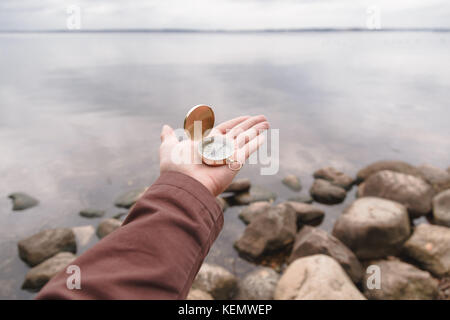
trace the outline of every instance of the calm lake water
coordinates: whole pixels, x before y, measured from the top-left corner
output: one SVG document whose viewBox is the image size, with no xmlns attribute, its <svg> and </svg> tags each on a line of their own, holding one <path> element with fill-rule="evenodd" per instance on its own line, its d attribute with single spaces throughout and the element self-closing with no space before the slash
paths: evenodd
<svg viewBox="0 0 450 320">
<path fill-rule="evenodd" d="M 109 218 L 122 210 L 113 207 L 113 200 L 119 194 L 130 189 L 151 184 L 158 176 L 158 151 L 161 126 L 165 123 L 177 128 L 182 126 L 184 115 L 190 107 L 202 103 L 213 105 L 218 122 L 244 114 L 266 114 L 273 128 L 280 129 L 280 170 L 276 176 L 260 176 L 258 167 L 246 166 L 239 175 L 277 192 L 279 202 L 295 194 L 279 182 L 286 173 L 293 173 L 301 176 L 305 193 L 312 182 L 312 171 L 329 164 L 353 175 L 364 165 L 380 159 L 401 159 L 415 164 L 428 163 L 445 168 L 450 165 L 450 33 L 385 33 L 208 34 L 146 33 L 101 34 L 0 34 L 0 299 L 30 298 L 35 295 L 20 289 L 27 267 L 18 257 L 17 241 L 46 228 L 98 224 L 100 219 L 88 220 L 77 215 L 85 207 L 104 208 Z M 225 227 L 207 259 L 221 265 L 241 276 L 252 269 L 253 265 L 237 257 L 232 245 L 245 228 L 237 216 L 240 208 L 234 207 L 225 212 Z M 7 194 L 22 190 L 41 200 L 40 206 L 21 212 L 13 212 Z M 354 188 L 343 205 L 325 206 L 326 218 L 320 227 L 330 231 L 337 216 L 354 198 Z M 81 253 L 95 243 L 94 238 L 87 247 L 79 248 Z"/>
</svg>

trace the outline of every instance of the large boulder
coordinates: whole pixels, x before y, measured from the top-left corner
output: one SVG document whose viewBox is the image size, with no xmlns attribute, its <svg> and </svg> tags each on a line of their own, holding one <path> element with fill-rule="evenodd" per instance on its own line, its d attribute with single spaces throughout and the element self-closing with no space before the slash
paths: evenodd
<svg viewBox="0 0 450 320">
<path fill-rule="evenodd" d="M 438 277 L 450 276 L 450 229 L 446 227 L 426 224 L 419 224 L 415 229 L 411 237 L 405 243 L 403 249 L 403 253 L 418 264 L 421 268 L 429 271 Z"/>
<path fill-rule="evenodd" d="M 379 267 L 380 274 L 380 288 L 369 288 L 368 284 L 372 275 L 366 272 L 363 283 L 365 296 L 370 299 L 383 300 L 424 300 L 435 299 L 438 294 L 438 281 L 431 276 L 429 272 L 423 271 L 409 264 L 396 260 L 377 260 L 369 263 Z"/>
<path fill-rule="evenodd" d="M 145 192 L 148 188 L 138 188 L 126 192 L 118 196 L 114 202 L 115 206 L 128 209 L 132 207 Z"/>
<path fill-rule="evenodd" d="M 410 235 L 410 221 L 405 207 L 399 203 L 379 198 L 367 197 L 358 199 L 349 206 L 338 218 L 334 226 L 332 234 L 340 240 L 355 253 L 358 258 L 363 259 L 375 259 L 397 254 Z"/>
<path fill-rule="evenodd" d="M 326 213 L 321 209 L 317 207 L 310 204 L 289 201 L 284 204 L 291 206 L 294 210 L 297 216 L 297 226 L 300 227 L 303 225 L 317 225 L 321 223 Z"/>
<path fill-rule="evenodd" d="M 365 300 L 365 298 L 358 290 L 342 268 L 334 259 L 326 255 L 319 254 L 298 259 L 290 264 L 282 276 L 276 288 L 274 298 L 277 300 Z"/>
<path fill-rule="evenodd" d="M 213 297 L 208 293 L 202 290 L 198 289 L 191 289 L 188 294 L 186 298 L 186 300 L 213 300 Z"/>
<path fill-rule="evenodd" d="M 436 224 L 445 226 L 450 228 L 450 189 L 440 193 L 434 197 L 432 202 L 433 208 L 433 222 Z"/>
<path fill-rule="evenodd" d="M 220 266 L 206 263 L 203 263 L 192 285 L 192 289 L 198 289 L 208 293 L 215 299 L 220 300 L 224 300 L 233 298 L 237 290 L 238 279 L 234 275 L 224 268 Z"/>
<path fill-rule="evenodd" d="M 282 179 L 282 183 L 294 191 L 300 191 L 302 188 L 302 186 L 299 178 L 296 176 L 292 174 L 289 174 Z"/>
<path fill-rule="evenodd" d="M 9 195 L 8 196 L 12 201 L 13 202 L 13 206 L 12 210 L 16 211 L 23 210 L 39 205 L 39 201 L 31 196 L 25 193 L 21 192 L 17 192 Z"/>
<path fill-rule="evenodd" d="M 75 234 L 70 228 L 59 228 L 57 229 L 51 229 L 42 231 L 28 238 L 22 240 L 18 242 L 19 255 L 21 259 L 31 266 L 35 266 L 47 259 L 60 252 L 66 251 L 69 252 L 76 253 L 77 248 Z"/>
<path fill-rule="evenodd" d="M 230 192 L 237 193 L 247 191 L 250 189 L 251 183 L 249 179 L 247 178 L 240 178 L 242 179 L 238 179 L 232 182 L 224 192 Z"/>
<path fill-rule="evenodd" d="M 291 263 L 297 259 L 300 258 L 317 254 L 322 254 L 330 256 L 336 260 L 340 264 L 350 277 L 353 282 L 357 283 L 361 281 L 363 274 L 363 268 L 359 261 L 353 252 L 352 252 L 339 240 L 325 231 L 320 229 L 307 226 L 304 226 L 297 235 L 295 241 L 292 252 L 289 258 L 289 262 Z"/>
<path fill-rule="evenodd" d="M 260 268 L 246 275 L 239 285 L 239 292 L 236 298 L 240 300 L 272 300 L 280 275 L 272 269 L 263 267 L 265 268 Z"/>
<path fill-rule="evenodd" d="M 263 201 L 267 201 L 272 202 L 276 199 L 277 195 L 273 192 L 261 186 L 252 186 L 248 192 L 244 192 L 237 194 L 230 199 L 233 204 L 242 205 L 247 205 L 253 202 Z"/>
<path fill-rule="evenodd" d="M 108 235 L 117 229 L 122 225 L 122 221 L 113 218 L 109 218 L 104 220 L 98 225 L 96 233 L 99 238 L 101 239 Z"/>
<path fill-rule="evenodd" d="M 425 180 L 432 186 L 435 193 L 436 194 L 448 189 L 450 189 L 450 174 L 445 170 L 426 164 L 425 164 L 418 167 L 418 169 L 422 174 Z"/>
<path fill-rule="evenodd" d="M 346 191 L 344 188 L 334 185 L 330 182 L 326 180 L 320 179 L 316 179 L 310 189 L 310 193 L 313 199 L 318 202 L 326 204 L 335 204 L 343 202 L 346 196 Z"/>
<path fill-rule="evenodd" d="M 420 171 L 415 167 L 403 161 L 399 161 L 383 160 L 384 161 L 379 161 L 369 165 L 362 169 L 357 173 L 357 184 L 365 180 L 371 175 L 376 173 L 380 171 L 387 170 L 397 172 L 422 178 L 423 177 Z"/>
<path fill-rule="evenodd" d="M 292 207 L 284 204 L 280 204 L 272 207 L 255 217 L 247 227 L 240 239 L 235 242 L 234 246 L 238 250 L 239 254 L 245 258 L 252 260 L 256 260 L 260 258 L 265 254 L 284 249 L 293 243 L 297 229 L 296 222 L 297 217 Z"/>
<path fill-rule="evenodd" d="M 69 252 L 61 252 L 57 254 L 29 270 L 26 275 L 25 279 L 22 285 L 22 289 L 35 290 L 39 290 L 54 276 L 61 271 L 72 262 L 76 259 L 75 255 Z"/>
<path fill-rule="evenodd" d="M 239 217 L 244 223 L 249 224 L 252 220 L 255 217 L 269 209 L 271 207 L 271 203 L 270 203 L 266 201 L 260 201 L 252 203 L 240 211 L 239 216 Z"/>
<path fill-rule="evenodd" d="M 365 197 L 370 196 L 384 198 L 398 202 L 404 205 L 413 219 L 428 214 L 431 210 L 431 205 L 433 194 L 433 190 L 430 185 L 420 178 L 410 175 L 384 170 L 371 175 L 366 181 L 360 184 L 358 192 L 359 197 Z"/>
<path fill-rule="evenodd" d="M 355 180 L 351 177 L 338 170 L 333 167 L 325 167 L 314 172 L 314 178 L 317 179 L 322 179 L 326 180 L 330 182 L 334 185 L 338 186 L 347 190 L 351 189 L 352 186 Z"/>
</svg>

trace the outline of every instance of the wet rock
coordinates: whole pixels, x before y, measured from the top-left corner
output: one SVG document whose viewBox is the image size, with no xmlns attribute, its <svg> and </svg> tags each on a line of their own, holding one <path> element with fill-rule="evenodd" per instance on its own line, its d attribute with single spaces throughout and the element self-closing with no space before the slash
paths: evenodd
<svg viewBox="0 0 450 320">
<path fill-rule="evenodd" d="M 239 214 L 239 217 L 244 223 L 249 224 L 254 217 L 264 212 L 269 208 L 271 207 L 271 203 L 270 203 L 266 201 L 260 201 L 252 203 L 251 204 L 244 208 L 243 208 Z"/>
<path fill-rule="evenodd" d="M 77 257 L 73 254 L 68 252 L 61 252 L 57 254 L 29 270 L 26 275 L 24 282 L 21 289 L 35 290 L 39 290 L 54 276 L 63 270 L 67 266 L 74 261 Z"/>
<path fill-rule="evenodd" d="M 25 193 L 19 192 L 15 193 L 13 193 L 9 195 L 8 194 L 8 198 L 12 199 L 13 205 L 13 206 L 12 210 L 16 211 L 23 210 L 36 206 L 40 203 L 39 202 L 38 200 Z"/>
<path fill-rule="evenodd" d="M 272 300 L 274 295 L 275 289 L 280 277 L 280 275 L 271 268 L 260 268 L 246 275 L 239 285 L 239 292 L 236 299 L 243 300 Z"/>
<path fill-rule="evenodd" d="M 412 235 L 405 243 L 403 249 L 403 253 L 408 257 L 417 263 L 419 267 L 428 271 L 438 277 L 450 276 L 450 229 L 446 227 L 426 224 L 417 225 Z"/>
<path fill-rule="evenodd" d="M 250 189 L 251 183 L 249 179 L 247 178 L 241 178 L 243 179 L 238 179 L 232 182 L 224 192 L 229 192 L 238 193 L 247 191 Z"/>
<path fill-rule="evenodd" d="M 199 289 L 206 292 L 210 294 L 214 299 L 221 300 L 231 299 L 235 294 L 237 290 L 238 279 L 234 275 L 224 268 L 220 266 L 206 263 L 203 263 L 193 283 L 192 288 L 195 289 Z"/>
<path fill-rule="evenodd" d="M 445 226 L 450 228 L 450 190 L 447 190 L 440 193 L 434 197 L 432 202 L 433 210 L 433 222 L 436 224 Z"/>
<path fill-rule="evenodd" d="M 276 300 L 365 300 L 365 298 L 358 290 L 342 268 L 334 259 L 326 255 L 319 254 L 311 256 L 300 258 L 291 263 L 285 271 L 277 285 L 274 296 Z"/>
<path fill-rule="evenodd" d="M 326 180 L 339 187 L 343 188 L 347 190 L 351 189 L 352 186 L 355 180 L 351 177 L 338 170 L 333 167 L 325 167 L 314 172 L 314 178 L 317 179 L 321 179 Z"/>
<path fill-rule="evenodd" d="M 219 205 L 219 206 L 221 209 L 223 213 L 228 207 L 229 206 L 227 200 L 222 197 L 216 197 L 216 200 Z"/>
<path fill-rule="evenodd" d="M 445 170 L 426 164 L 425 164 L 418 167 L 418 169 L 422 174 L 425 180 L 432 186 L 435 193 L 436 194 L 448 189 L 450 189 L 450 174 Z"/>
<path fill-rule="evenodd" d="M 405 162 L 401 161 L 394 161 L 387 160 L 383 161 L 379 161 L 369 165 L 361 170 L 357 173 L 357 184 L 365 180 L 371 175 L 376 173 L 380 171 L 387 170 L 414 176 L 421 178 L 423 177 L 420 171 L 415 167 Z"/>
<path fill-rule="evenodd" d="M 83 247 L 87 245 L 91 240 L 92 238 L 95 233 L 95 228 L 91 225 L 85 225 L 87 226 L 83 226 L 73 227 L 72 230 L 74 232 L 77 243 L 77 245 Z"/>
<path fill-rule="evenodd" d="M 145 192 L 147 188 L 139 188 L 137 189 L 131 190 L 123 194 L 116 198 L 115 202 L 115 206 L 128 209 L 132 207 L 137 201 Z"/>
<path fill-rule="evenodd" d="M 374 288 L 370 289 L 367 285 L 371 283 L 371 273 L 366 273 L 363 283 L 364 291 L 365 296 L 370 299 L 383 300 L 428 300 L 435 299 L 438 294 L 438 281 L 431 276 L 429 272 L 423 271 L 407 263 L 397 260 L 380 260 L 376 261 L 372 261 L 368 264 L 378 266 L 380 271 L 380 289 Z"/>
<path fill-rule="evenodd" d="M 326 204 L 335 204 L 343 202 L 346 196 L 346 190 L 340 187 L 334 185 L 328 181 L 321 179 L 316 179 L 313 184 L 310 190 L 311 195 L 315 201 Z"/>
<path fill-rule="evenodd" d="M 341 241 L 361 259 L 375 259 L 397 254 L 410 235 L 410 221 L 405 207 L 399 203 L 379 198 L 367 197 L 358 199 L 341 214 L 335 223 L 332 234 Z"/>
<path fill-rule="evenodd" d="M 95 218 L 102 217 L 105 213 L 105 211 L 96 209 L 84 209 L 79 212 L 80 217 L 81 216 L 87 218 Z"/>
<path fill-rule="evenodd" d="M 246 192 L 238 194 L 233 197 L 234 202 L 238 205 L 247 205 L 253 202 L 262 201 L 268 201 L 272 202 L 276 199 L 277 195 L 273 192 L 263 187 L 259 186 L 252 186 L 249 192 Z"/>
<path fill-rule="evenodd" d="M 305 224 L 310 225 L 317 225 L 321 223 L 325 215 L 325 212 L 319 208 L 309 204 L 297 202 L 291 202 L 289 201 L 284 204 L 291 206 L 294 210 L 297 216 L 297 226 L 300 227 Z"/>
<path fill-rule="evenodd" d="M 60 252 L 69 252 L 76 253 L 76 240 L 74 232 L 68 228 L 61 228 L 57 229 L 51 229 L 42 231 L 28 238 L 22 240 L 18 242 L 19 255 L 21 259 L 31 266 L 34 266 L 39 264 L 45 260 Z"/>
<path fill-rule="evenodd" d="M 299 178 L 296 176 L 291 174 L 286 176 L 282 179 L 282 183 L 294 191 L 300 191 L 302 188 L 301 182 Z"/>
<path fill-rule="evenodd" d="M 384 198 L 398 202 L 404 205 L 412 218 L 417 218 L 431 212 L 431 204 L 433 195 L 433 191 L 430 185 L 421 179 L 410 175 L 384 170 L 372 175 L 363 183 L 359 187 L 358 193 L 359 197 L 365 197 L 370 196 Z"/>
<path fill-rule="evenodd" d="M 307 203 L 309 204 L 313 203 L 313 198 L 309 195 L 299 195 L 292 197 L 288 198 L 288 201 L 298 202 L 303 203 Z"/>
<path fill-rule="evenodd" d="M 186 300 L 213 300 L 213 297 L 208 293 L 204 291 L 197 289 L 191 289 L 188 294 Z"/>
<path fill-rule="evenodd" d="M 126 217 L 128 214 L 128 212 L 121 212 L 123 213 L 118 213 L 111 218 L 116 219 L 121 221 L 124 221 Z"/>
<path fill-rule="evenodd" d="M 293 243 L 297 229 L 296 224 L 296 214 L 290 205 L 279 204 L 279 205 L 271 207 L 251 220 L 240 239 L 236 241 L 234 245 L 240 255 L 247 259 L 254 260 L 260 259 L 264 254 L 274 252 L 285 248 Z"/>
<path fill-rule="evenodd" d="M 327 255 L 335 259 L 339 263 L 349 276 L 353 282 L 357 283 L 361 281 L 364 272 L 362 266 L 354 253 L 339 240 L 325 231 L 320 229 L 307 226 L 304 226 L 297 235 L 295 241 L 293 249 L 289 259 L 290 264 L 296 259 L 317 254 L 322 254 Z"/>
<path fill-rule="evenodd" d="M 111 218 L 113 219 L 106 219 L 101 222 L 98 227 L 96 232 L 97 236 L 101 239 L 108 235 L 117 229 L 123 224 L 120 220 L 115 219 Z"/>
</svg>

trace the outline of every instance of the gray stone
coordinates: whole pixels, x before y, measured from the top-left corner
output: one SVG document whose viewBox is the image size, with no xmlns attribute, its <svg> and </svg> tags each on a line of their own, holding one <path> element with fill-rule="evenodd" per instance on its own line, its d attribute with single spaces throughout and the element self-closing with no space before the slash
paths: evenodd
<svg viewBox="0 0 450 320">
<path fill-rule="evenodd" d="M 358 199 L 340 215 L 335 224 L 332 233 L 361 259 L 376 259 L 397 254 L 410 235 L 410 221 L 405 207 L 399 203 L 379 198 L 368 197 Z"/>
<path fill-rule="evenodd" d="M 299 178 L 296 176 L 291 174 L 286 176 L 282 179 L 282 183 L 294 191 L 300 191 L 302 188 L 301 182 Z"/>
<path fill-rule="evenodd" d="M 60 228 L 56 229 L 51 229 L 42 231 L 28 238 L 22 240 L 18 242 L 19 255 L 21 259 L 31 266 L 37 265 L 56 254 L 65 251 L 75 253 L 77 249 L 76 244 L 76 240 L 74 232 L 68 228 Z"/>
<path fill-rule="evenodd" d="M 213 300 L 213 297 L 208 293 L 199 289 L 191 289 L 188 294 L 186 300 Z"/>
<path fill-rule="evenodd" d="M 426 164 L 425 164 L 418 167 L 418 170 L 423 174 L 424 180 L 428 182 L 432 186 L 435 193 L 436 194 L 448 189 L 450 189 L 450 174 L 445 170 Z"/>
<path fill-rule="evenodd" d="M 256 216 L 247 227 L 240 239 L 236 241 L 234 245 L 241 256 L 250 260 L 255 260 L 259 259 L 265 254 L 275 252 L 285 248 L 293 243 L 297 229 L 296 224 L 296 214 L 290 205 L 279 204 L 279 205 L 271 207 L 266 211 Z"/>
<path fill-rule="evenodd" d="M 338 170 L 333 167 L 325 167 L 314 172 L 314 178 L 317 179 L 322 179 L 326 180 L 330 182 L 334 185 L 338 186 L 347 190 L 351 189 L 352 186 L 355 180 L 351 177 Z"/>
<path fill-rule="evenodd" d="M 365 298 L 358 290 L 342 268 L 334 259 L 326 255 L 319 254 L 298 259 L 289 265 L 277 285 L 274 297 L 277 300 L 365 300 Z"/>
<path fill-rule="evenodd" d="M 263 267 L 253 271 L 245 276 L 243 280 L 239 283 L 239 292 L 236 299 L 243 300 L 272 300 L 274 295 L 275 289 L 280 277 L 280 275 L 272 269 Z"/>
<path fill-rule="evenodd" d="M 119 219 L 109 218 L 111 219 L 106 219 L 104 220 L 98 225 L 96 233 L 99 238 L 101 239 L 108 235 L 117 229 L 122 225 L 122 221 L 118 220 Z"/>
<path fill-rule="evenodd" d="M 16 211 L 23 210 L 36 206 L 40 203 L 39 202 L 38 200 L 25 193 L 20 192 L 16 192 L 9 195 L 8 194 L 8 198 L 12 199 L 13 205 L 13 206 L 12 210 Z"/>
<path fill-rule="evenodd" d="M 40 290 L 48 281 L 76 259 L 76 257 L 74 254 L 67 252 L 61 252 L 57 254 L 29 270 L 26 275 L 24 282 L 21 289 L 36 290 Z"/>
<path fill-rule="evenodd" d="M 238 179 L 232 182 L 224 192 L 231 192 L 236 193 L 248 191 L 250 189 L 251 183 L 249 179 L 247 178 L 240 178 L 242 179 Z"/>
<path fill-rule="evenodd" d="M 379 161 L 369 165 L 362 169 L 357 173 L 357 184 L 363 181 L 373 174 L 374 174 L 380 171 L 387 170 L 401 173 L 418 177 L 422 178 L 423 177 L 420 171 L 415 167 L 403 161 L 399 161 L 383 160 L 384 161 Z"/>
<path fill-rule="evenodd" d="M 233 197 L 235 203 L 239 205 L 247 205 L 253 202 L 264 201 L 268 201 L 272 202 L 276 199 L 277 195 L 274 192 L 270 191 L 263 187 L 259 186 L 252 186 L 249 192 L 245 192 L 241 193 L 238 194 Z"/>
<path fill-rule="evenodd" d="M 438 281 L 431 276 L 429 272 L 423 271 L 411 265 L 398 260 L 380 260 L 376 261 L 371 261 L 370 265 L 378 266 L 380 271 L 380 288 L 369 288 L 367 284 L 371 284 L 371 273 L 366 273 L 363 283 L 365 296 L 370 299 L 381 300 L 428 300 L 435 299 L 438 294 Z"/>
<path fill-rule="evenodd" d="M 192 288 L 195 289 L 199 289 L 210 294 L 214 299 L 219 300 L 224 300 L 233 298 L 237 290 L 238 280 L 234 275 L 224 268 L 220 266 L 206 263 L 203 263 L 193 283 Z"/>
<path fill-rule="evenodd" d="M 102 217 L 105 213 L 105 211 L 104 210 L 92 209 L 84 209 L 79 212 L 80 217 L 81 216 L 87 218 L 95 218 Z"/>
<path fill-rule="evenodd" d="M 334 185 L 330 182 L 326 180 L 320 179 L 316 179 L 313 184 L 310 190 L 311 195 L 315 201 L 326 204 L 335 204 L 343 202 L 346 196 L 346 190 L 340 187 Z"/>
<path fill-rule="evenodd" d="M 139 189 L 135 189 L 128 191 L 116 198 L 115 202 L 115 206 L 122 208 L 126 208 L 127 209 L 132 207 L 137 201 L 145 192 L 147 188 L 137 188 Z"/>
<path fill-rule="evenodd" d="M 307 203 L 309 204 L 313 203 L 313 199 L 309 194 L 307 195 L 299 195 L 288 198 L 288 201 L 298 202 L 303 203 Z"/>
<path fill-rule="evenodd" d="M 270 203 L 266 201 L 258 201 L 260 202 L 256 202 L 252 203 L 241 210 L 239 214 L 239 217 L 244 223 L 249 224 L 253 218 L 260 214 L 264 212 L 269 208 L 271 207 L 271 203 Z"/>
<path fill-rule="evenodd" d="M 294 210 L 297 216 L 297 226 L 300 227 L 305 224 L 310 225 L 317 225 L 321 223 L 326 213 L 321 209 L 317 207 L 310 204 L 295 202 L 287 201 L 289 202 L 283 202 L 287 205 L 291 206 Z"/>
<path fill-rule="evenodd" d="M 433 206 L 433 222 L 436 224 L 445 226 L 450 228 L 450 189 L 444 191 L 440 193 L 434 197 L 432 202 Z"/>
<path fill-rule="evenodd" d="M 347 273 L 354 283 L 360 282 L 363 276 L 363 268 L 355 254 L 340 241 L 336 238 L 325 231 L 320 229 L 307 226 L 304 226 L 297 235 L 292 252 L 288 261 L 291 263 L 297 259 L 303 257 L 318 254 L 322 254 L 330 256 L 336 260 L 343 268 Z"/>
<path fill-rule="evenodd" d="M 412 236 L 404 243 L 403 253 L 408 257 L 417 263 L 419 267 L 428 271 L 438 277 L 450 276 L 450 228 L 435 225 L 421 224 L 416 226 Z"/>
<path fill-rule="evenodd" d="M 431 204 L 433 195 L 433 191 L 430 185 L 423 180 L 414 176 L 404 174 L 391 171 L 384 170 L 370 176 L 364 183 L 360 184 L 358 194 L 361 197 L 365 197 L 370 196 L 384 198 L 398 202 L 404 205 L 412 218 L 417 218 L 431 212 Z"/>
</svg>

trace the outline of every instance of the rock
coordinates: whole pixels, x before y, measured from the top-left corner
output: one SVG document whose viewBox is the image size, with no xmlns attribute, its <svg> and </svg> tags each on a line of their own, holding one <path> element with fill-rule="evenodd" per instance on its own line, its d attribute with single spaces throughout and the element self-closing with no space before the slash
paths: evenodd
<svg viewBox="0 0 450 320">
<path fill-rule="evenodd" d="M 39 290 L 54 276 L 63 270 L 67 266 L 74 261 L 77 257 L 73 254 L 68 252 L 61 252 L 57 254 L 29 270 L 26 275 L 24 282 L 21 289 L 35 290 Z"/>
<path fill-rule="evenodd" d="M 317 254 L 322 254 L 327 255 L 335 259 L 339 263 L 349 276 L 353 282 L 357 283 L 361 281 L 364 271 L 362 266 L 354 253 L 335 237 L 320 229 L 307 226 L 304 226 L 297 235 L 292 252 L 289 258 L 289 262 L 291 263 L 297 259 L 300 258 Z"/>
<path fill-rule="evenodd" d="M 297 176 L 291 174 L 286 176 L 282 179 L 282 183 L 294 191 L 299 191 L 303 188 L 302 187 L 300 180 Z"/>
<path fill-rule="evenodd" d="M 330 182 L 334 185 L 343 188 L 347 190 L 350 190 L 354 182 L 353 178 L 336 169 L 332 167 L 327 167 L 317 170 L 314 174 L 314 178 L 317 179 L 321 179 L 326 180 Z"/>
<path fill-rule="evenodd" d="M 256 260 L 260 258 L 265 254 L 275 252 L 285 248 L 293 243 L 297 229 L 296 224 L 296 215 L 292 207 L 280 203 L 279 205 L 271 207 L 251 220 L 240 239 L 235 242 L 234 246 L 238 250 L 239 254 L 245 258 L 252 260 Z"/>
<path fill-rule="evenodd" d="M 259 268 L 245 276 L 243 280 L 239 283 L 239 291 L 237 299 L 242 300 L 272 300 L 274 295 L 275 289 L 280 277 L 280 275 L 271 268 Z"/>
<path fill-rule="evenodd" d="M 90 242 L 92 238 L 95 233 L 95 228 L 91 225 L 85 225 L 87 226 L 83 226 L 73 227 L 72 230 L 74 232 L 78 246 L 85 246 Z"/>
<path fill-rule="evenodd" d="M 110 218 L 111 219 L 106 219 L 101 222 L 98 227 L 96 232 L 97 236 L 101 239 L 108 235 L 117 229 L 122 225 L 121 221 L 116 219 Z"/>
<path fill-rule="evenodd" d="M 128 209 L 132 207 L 137 201 L 145 192 L 147 188 L 141 188 L 137 189 L 131 190 L 119 196 L 115 201 L 115 206 Z"/>
<path fill-rule="evenodd" d="M 398 260 L 380 260 L 376 261 L 371 261 L 369 265 L 377 265 L 380 269 L 380 289 L 374 288 L 370 289 L 367 285 L 370 281 L 371 273 L 366 273 L 363 283 L 364 291 L 365 296 L 370 299 L 381 300 L 426 300 L 435 299 L 438 294 L 438 281 L 431 277 L 430 273 L 421 270 L 411 265 Z"/>
<path fill-rule="evenodd" d="M 192 288 L 195 289 L 199 289 L 208 293 L 212 295 L 214 299 L 221 300 L 231 299 L 235 294 L 237 289 L 238 279 L 226 269 L 220 266 L 206 263 L 203 263 L 193 283 Z"/>
<path fill-rule="evenodd" d="M 431 204 L 433 195 L 433 191 L 430 185 L 423 180 L 414 176 L 404 174 L 386 170 L 384 171 L 380 171 L 370 176 L 364 183 L 360 184 L 358 192 L 359 197 L 363 197 L 370 196 L 384 198 L 398 202 L 404 205 L 413 219 L 428 214 L 431 210 Z"/>
<path fill-rule="evenodd" d="M 387 170 L 401 173 L 418 177 L 423 178 L 421 172 L 415 167 L 405 162 L 399 161 L 391 161 L 379 161 L 372 164 L 360 170 L 357 174 L 357 182 L 358 184 L 363 181 L 367 179 L 370 175 L 374 174 L 380 171 Z"/>
<path fill-rule="evenodd" d="M 399 203 L 379 198 L 368 197 L 358 199 L 341 214 L 335 223 L 332 234 L 341 241 L 361 259 L 377 259 L 398 253 L 404 243 L 410 235 L 410 221 L 405 207 Z"/>
<path fill-rule="evenodd" d="M 28 238 L 22 240 L 18 242 L 19 255 L 21 259 L 31 266 L 35 266 L 47 259 L 60 252 L 64 252 L 65 251 L 75 253 L 77 249 L 76 244 L 76 240 L 74 232 L 68 228 L 60 228 L 56 229 L 51 229 L 42 231 Z"/>
<path fill-rule="evenodd" d="M 270 203 L 266 201 L 259 201 L 257 202 L 251 203 L 251 204 L 244 208 L 243 208 L 239 214 L 239 217 L 244 223 L 249 224 L 254 217 L 264 212 L 269 208 L 272 207 Z"/>
<path fill-rule="evenodd" d="M 290 264 L 282 276 L 276 288 L 274 298 L 277 300 L 365 300 L 365 297 L 360 293 L 340 265 L 332 258 L 326 255 L 320 254 L 297 259 Z"/>
<path fill-rule="evenodd" d="M 297 218 L 297 226 L 300 227 L 305 224 L 310 225 L 317 225 L 321 223 L 325 215 L 325 212 L 319 208 L 309 204 L 297 202 L 291 202 L 289 201 L 284 204 L 291 206 L 294 210 L 296 214 Z"/>
<path fill-rule="evenodd" d="M 446 227 L 426 224 L 419 224 L 415 229 L 411 237 L 405 243 L 403 249 L 403 253 L 408 257 L 417 263 L 419 267 L 428 271 L 438 277 L 449 276 L 450 274 L 450 229 Z"/>
<path fill-rule="evenodd" d="M 116 219 L 121 221 L 124 221 L 126 217 L 128 214 L 128 212 L 121 212 L 123 213 L 118 213 L 111 218 Z"/>
<path fill-rule="evenodd" d="M 191 289 L 188 294 L 186 300 L 213 300 L 213 297 L 208 293 L 204 291 L 197 289 Z"/>
<path fill-rule="evenodd" d="M 445 190 L 434 197 L 432 202 L 433 212 L 433 222 L 436 224 L 445 226 L 450 228 L 450 190 Z"/>
<path fill-rule="evenodd" d="M 425 164 L 418 167 L 418 169 L 422 174 L 425 180 L 432 186 L 435 193 L 436 194 L 448 189 L 450 189 L 450 174 L 445 170 L 426 164 Z"/>
<path fill-rule="evenodd" d="M 249 179 L 247 178 L 241 178 L 243 179 L 238 179 L 232 182 L 224 192 L 229 192 L 238 193 L 247 191 L 250 189 L 251 183 Z"/>
<path fill-rule="evenodd" d="M 229 206 L 227 200 L 222 197 L 218 197 L 220 196 L 216 197 L 216 200 L 219 205 L 219 206 L 221 209 L 223 213 L 228 207 Z"/>
<path fill-rule="evenodd" d="M 234 201 L 237 205 L 247 205 L 253 202 L 262 201 L 268 201 L 272 202 L 276 199 L 277 195 L 275 193 L 268 190 L 263 187 L 259 186 L 252 186 L 249 192 L 246 192 L 238 194 L 233 197 Z"/>
<path fill-rule="evenodd" d="M 8 198 L 12 199 L 13 205 L 13 206 L 12 210 L 16 211 L 23 210 L 39 205 L 39 201 L 25 193 L 17 192 L 18 193 L 13 193 L 9 195 L 8 194 Z"/>
<path fill-rule="evenodd" d="M 79 214 L 80 216 L 88 218 L 93 218 L 102 217 L 105 213 L 106 212 L 102 210 L 92 209 L 84 209 L 79 212 Z"/>
<path fill-rule="evenodd" d="M 288 201 L 298 202 L 303 203 L 307 203 L 309 204 L 313 203 L 313 198 L 309 195 L 299 195 L 292 197 L 288 198 Z"/>
<path fill-rule="evenodd" d="M 441 300 L 450 300 L 450 277 L 445 277 L 441 279 L 440 279 L 438 287 L 439 293 L 438 299 Z"/>
<path fill-rule="evenodd" d="M 316 179 L 313 184 L 310 190 L 311 195 L 315 201 L 326 204 L 335 204 L 343 202 L 346 196 L 346 190 L 340 187 L 334 185 L 328 181 L 321 179 Z"/>
</svg>

